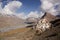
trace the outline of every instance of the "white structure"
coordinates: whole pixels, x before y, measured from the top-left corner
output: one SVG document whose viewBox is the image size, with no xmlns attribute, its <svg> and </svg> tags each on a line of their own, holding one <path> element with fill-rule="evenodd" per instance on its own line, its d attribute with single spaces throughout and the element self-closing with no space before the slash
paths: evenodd
<svg viewBox="0 0 60 40">
<path fill-rule="evenodd" d="M 51 25 L 51 23 L 49 23 L 47 19 L 43 18 L 45 19 L 41 19 L 38 23 L 36 27 L 36 31 L 37 30 L 42 33 L 43 32 L 47 29 L 50 29 Z"/>
</svg>

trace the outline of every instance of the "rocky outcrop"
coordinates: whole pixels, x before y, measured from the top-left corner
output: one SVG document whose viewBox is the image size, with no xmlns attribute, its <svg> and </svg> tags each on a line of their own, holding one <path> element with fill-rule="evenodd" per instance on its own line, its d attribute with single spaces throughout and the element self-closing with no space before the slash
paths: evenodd
<svg viewBox="0 0 60 40">
<path fill-rule="evenodd" d="M 47 13 L 41 18 L 42 20 L 39 20 L 38 24 L 38 23 L 36 28 L 38 28 L 37 30 L 39 31 L 36 32 L 36 35 L 33 38 L 32 40 L 60 40 L 60 18 L 51 15 L 51 14 Z M 48 25 L 49 27 L 48 28 L 46 28 L 47 26 L 45 26 L 46 25 L 46 23 L 51 24 L 51 25 Z M 41 28 L 41 25 L 42 25 L 42 27 L 43 27 L 48 30 L 45 30 L 43 29 L 43 30 L 41 30 L 42 28 Z M 42 23 L 41 21 L 44 21 L 43 24 Z M 44 21 L 44 19 L 47 19 Z M 44 26 L 43 24 L 45 24 Z M 47 22 L 46 21 L 47 20 Z M 53 25 L 51 26 L 51 25 Z M 42 33 L 41 32 L 42 31 Z M 40 32 L 38 33 L 38 32 Z M 46 23 L 45 22 L 46 22 Z M 41 25 L 40 25 L 41 24 Z M 51 28 L 50 27 L 51 27 Z M 49 29 L 50 28 L 50 29 Z M 41 31 L 40 30 L 41 30 Z M 44 30 L 44 31 L 43 30 Z M 40 33 L 41 33 L 41 34 Z"/>
</svg>

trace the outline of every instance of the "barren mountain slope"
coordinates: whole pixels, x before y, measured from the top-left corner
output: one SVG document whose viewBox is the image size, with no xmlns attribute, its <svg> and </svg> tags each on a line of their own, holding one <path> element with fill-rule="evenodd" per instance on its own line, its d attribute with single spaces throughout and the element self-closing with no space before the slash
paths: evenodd
<svg viewBox="0 0 60 40">
<path fill-rule="evenodd" d="M 46 12 L 42 18 L 46 18 L 48 21 L 55 20 L 57 17 L 51 14 Z"/>
<path fill-rule="evenodd" d="M 49 16 L 45 18 L 49 19 L 48 21 L 50 20 L 51 21 L 55 24 L 51 24 L 54 25 L 54 26 L 53 25 L 51 29 L 46 30 L 46 31 L 42 32 L 41 34 L 37 34 L 36 30 L 32 29 L 32 28 L 22 28 L 22 29 L 15 29 L 15 30 L 12 30 L 8 32 L 0 33 L 0 38 L 1 40 L 60 40 L 60 25 L 57 24 L 60 24 L 60 19 L 57 18 L 56 20 L 54 16 L 54 20 L 50 20 L 50 17 Z M 53 19 L 53 17 L 51 17 L 51 19 Z M 55 25 L 57 25 L 55 26 Z M 24 30 L 22 31 L 22 30 Z"/>
<path fill-rule="evenodd" d="M 24 21 L 23 19 L 16 17 L 18 16 L 12 15 L 0 15 L 0 28 L 13 26 L 22 26 L 20 25 L 24 24 L 25 19 Z"/>
</svg>

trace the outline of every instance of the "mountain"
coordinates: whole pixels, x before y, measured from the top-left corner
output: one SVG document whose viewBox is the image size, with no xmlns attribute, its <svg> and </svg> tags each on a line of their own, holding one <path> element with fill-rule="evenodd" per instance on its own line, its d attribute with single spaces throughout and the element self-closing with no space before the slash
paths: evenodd
<svg viewBox="0 0 60 40">
<path fill-rule="evenodd" d="M 11 30 L 7 32 L 0 33 L 0 38 L 1 40 L 60 40 L 60 25 L 57 24 L 60 24 L 60 19 L 58 19 L 58 18 L 48 13 L 45 13 L 45 15 L 41 19 L 44 18 L 48 19 L 48 21 L 51 21 L 54 22 L 54 26 L 52 26 L 52 28 L 43 32 L 43 33 L 40 34 L 37 34 L 36 30 L 31 28 L 19 28 L 19 29 Z M 10 20 L 14 20 L 14 19 L 17 20 L 18 19 L 22 21 L 24 21 L 24 20 L 17 18 L 16 16 L 13 17 L 11 16 L 7 18 L 10 18 Z M 3 21 L 8 19 L 6 18 L 7 16 L 6 17 L 2 17 L 4 19 Z M 56 27 L 55 25 L 57 25 Z M 11 18 L 12 17 L 12 19 Z M 15 18 L 13 19 L 13 18 Z M 1 19 L 0 19 L 2 21 Z M 14 23 L 14 22 L 12 21 Z M 4 19 L 5 18 L 5 19 Z M 17 18 L 17 19 L 16 19 Z M 30 21 L 30 20 L 29 20 Z M 16 21 L 17 22 L 17 21 Z M 10 23 L 10 22 L 9 22 Z M 23 22 L 22 22 L 23 23 Z M 9 24 L 10 25 L 10 24 Z M 15 25 L 15 24 L 14 24 Z M 39 24 L 40 25 L 40 24 Z M 55 27 L 54 26 L 55 26 Z"/>
<path fill-rule="evenodd" d="M 18 16 L 14 15 L 2 14 L 4 15 L 0 14 L 0 28 L 9 27 L 18 26 L 23 26 L 24 24 L 25 20 L 22 19 L 17 17 Z M 22 25 L 22 24 L 23 24 L 23 25 Z"/>
<path fill-rule="evenodd" d="M 49 22 L 50 21 L 55 19 L 58 18 L 50 13 L 46 12 L 42 17 L 42 18 L 46 18 Z"/>
<path fill-rule="evenodd" d="M 31 28 L 21 28 L 13 30 L 11 30 L 7 32 L 0 33 L 0 40 L 60 40 L 60 25 L 58 25 L 55 27 L 53 26 L 52 28 L 45 31 L 40 34 L 37 34 L 36 30 Z M 60 23 L 59 20 L 60 22 L 60 19 L 59 19 L 54 16 L 50 14 L 47 14 L 47 13 L 41 18 L 45 18 L 49 20 L 47 21 L 53 21 L 54 23 L 54 24 L 58 22 Z M 13 18 L 15 18 L 14 16 Z"/>
</svg>

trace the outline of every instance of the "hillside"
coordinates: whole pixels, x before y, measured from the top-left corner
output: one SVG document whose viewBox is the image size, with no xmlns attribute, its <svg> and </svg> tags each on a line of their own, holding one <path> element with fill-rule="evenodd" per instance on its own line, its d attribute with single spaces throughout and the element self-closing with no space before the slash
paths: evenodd
<svg viewBox="0 0 60 40">
<path fill-rule="evenodd" d="M 35 32 L 35 30 L 30 29 L 32 28 L 27 28 L 19 29 L 19 32 L 18 29 L 14 31 L 10 31 L 5 33 L 0 34 L 1 35 L 0 38 L 2 40 L 60 40 L 60 27 L 59 29 L 60 25 L 59 27 L 54 27 L 51 29 L 44 32 L 40 35 Z"/>
<path fill-rule="evenodd" d="M 0 31 L 2 32 L 15 29 L 18 28 L 22 28 L 26 26 L 25 22 L 24 24 L 25 20 L 22 19 L 17 17 L 16 15 L 7 15 L 9 14 L 6 15 L 2 14 L 4 15 L 0 14 Z"/>
<path fill-rule="evenodd" d="M 49 22 L 50 21 L 55 19 L 58 18 L 50 13 L 46 12 L 43 16 L 42 18 L 46 18 Z"/>
<path fill-rule="evenodd" d="M 51 28 L 46 30 L 46 31 L 42 32 L 41 34 L 37 34 L 36 30 L 28 27 L 28 28 L 18 28 L 18 29 L 10 30 L 10 31 L 6 31 L 6 32 L 0 32 L 0 40 L 60 40 L 60 18 L 59 19 L 54 16 L 53 16 L 49 14 L 44 16 L 44 18 L 48 19 L 49 22 L 51 21 L 51 22 L 54 22 L 52 23 L 53 26 L 52 25 Z M 49 15 L 49 16 L 48 16 Z M 54 18 L 54 19 L 53 18 Z M 53 19 L 53 20 L 52 19 Z"/>
</svg>

